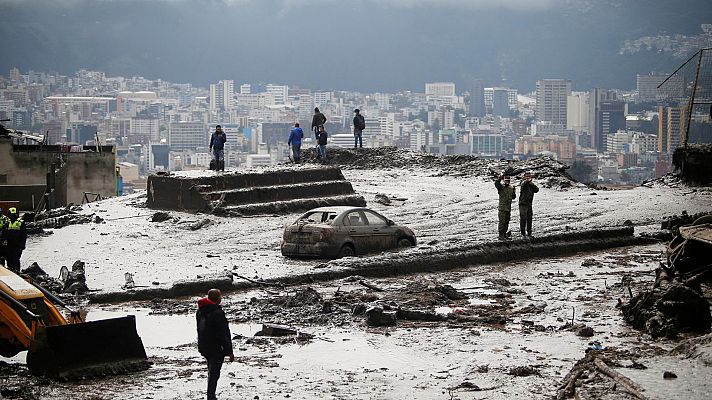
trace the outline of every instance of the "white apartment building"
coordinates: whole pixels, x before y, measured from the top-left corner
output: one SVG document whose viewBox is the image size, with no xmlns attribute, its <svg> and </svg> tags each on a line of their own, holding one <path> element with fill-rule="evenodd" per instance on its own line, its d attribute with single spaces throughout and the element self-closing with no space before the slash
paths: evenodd
<svg viewBox="0 0 712 400">
<path fill-rule="evenodd" d="M 589 92 L 572 92 L 572 94 L 567 97 L 567 110 L 566 129 L 576 132 L 590 132 L 589 119 L 590 111 L 589 96 Z"/>
<path fill-rule="evenodd" d="M 507 96 L 510 109 L 516 109 L 518 105 L 518 90 L 509 88 L 490 87 L 486 87 L 484 90 L 484 100 L 486 109 L 492 110 L 494 101 L 494 90 L 507 90 Z"/>
<path fill-rule="evenodd" d="M 431 83 L 425 83 L 425 95 L 444 96 L 455 96 L 455 84 L 452 82 L 435 82 Z"/>
<path fill-rule="evenodd" d="M 251 84 L 243 84 L 241 85 L 240 86 L 240 94 L 251 94 Z"/>
<path fill-rule="evenodd" d="M 288 86 L 283 85 L 266 84 L 266 93 L 273 95 L 274 99 L 274 104 L 279 105 L 286 104 L 288 97 Z"/>
<path fill-rule="evenodd" d="M 567 103 L 568 97 L 571 93 L 571 81 L 564 79 L 543 79 L 536 82 L 536 115 L 537 121 L 549 121 L 554 124 L 560 124 L 567 127 Z"/>
<path fill-rule="evenodd" d="M 201 122 L 174 122 L 169 124 L 169 138 L 168 143 L 172 151 L 193 150 L 199 147 L 204 147 L 208 146 L 209 137 L 207 133 L 205 124 Z"/>
<path fill-rule="evenodd" d="M 233 107 L 234 91 L 234 84 L 233 80 L 223 80 L 215 84 L 210 84 L 210 105 L 209 103 L 210 110 L 216 110 L 218 109 L 227 110 Z"/>
<path fill-rule="evenodd" d="M 333 92 L 329 91 L 321 91 L 317 92 L 313 92 L 313 101 L 314 105 L 320 107 L 332 101 L 333 97 Z"/>
<path fill-rule="evenodd" d="M 157 142 L 160 140 L 159 131 L 160 133 L 160 120 L 156 118 L 142 117 L 132 117 L 130 120 L 130 135 L 143 139 L 139 143 Z"/>
</svg>

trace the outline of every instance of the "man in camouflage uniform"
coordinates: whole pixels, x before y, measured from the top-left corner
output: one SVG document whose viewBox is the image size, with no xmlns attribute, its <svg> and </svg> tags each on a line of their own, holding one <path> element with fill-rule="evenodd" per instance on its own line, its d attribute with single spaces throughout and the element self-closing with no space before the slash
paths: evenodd
<svg viewBox="0 0 712 400">
<path fill-rule="evenodd" d="M 502 174 L 495 182 L 495 187 L 497 188 L 499 196 L 499 223 L 498 227 L 499 237 L 500 240 L 505 240 L 509 239 L 508 230 L 511 214 L 511 204 L 514 199 L 516 199 L 516 195 L 515 188 L 510 185 L 510 178 Z"/>
<path fill-rule="evenodd" d="M 527 236 L 531 237 L 532 225 L 532 206 L 534 194 L 540 190 L 532 181 L 532 176 L 530 172 L 525 172 L 523 181 L 521 183 L 519 202 L 520 226 L 520 231 L 522 236 Z"/>
</svg>

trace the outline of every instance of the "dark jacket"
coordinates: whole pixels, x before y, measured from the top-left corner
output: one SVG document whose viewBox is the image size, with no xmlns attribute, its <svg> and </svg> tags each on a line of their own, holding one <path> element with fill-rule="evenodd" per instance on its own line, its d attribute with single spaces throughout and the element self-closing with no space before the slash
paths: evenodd
<svg viewBox="0 0 712 400">
<path fill-rule="evenodd" d="M 360 130 L 361 131 L 365 129 L 365 120 L 363 116 L 364 115 L 358 114 L 353 118 L 353 125 L 356 130 Z"/>
<path fill-rule="evenodd" d="M 207 358 L 216 357 L 222 357 L 233 354 L 232 342 L 228 324 L 224 313 L 220 305 L 213 302 L 207 298 L 203 298 L 198 301 L 198 309 L 196 316 L 198 339 L 198 349 L 201 355 Z"/>
<path fill-rule="evenodd" d="M 318 144 L 321 145 L 327 145 L 328 133 L 325 131 L 320 131 L 319 133 L 318 140 Z"/>
<path fill-rule="evenodd" d="M 319 112 L 313 115 L 312 123 L 311 126 L 313 131 L 315 127 L 323 126 L 326 122 L 327 120 L 323 113 Z"/>
<path fill-rule="evenodd" d="M 224 132 L 220 135 L 218 135 L 216 131 L 211 136 L 210 144 L 210 148 L 214 150 L 222 150 L 224 149 L 224 145 L 226 141 L 226 136 Z"/>
<path fill-rule="evenodd" d="M 523 181 L 521 184 L 519 201 L 519 205 L 526 206 L 531 206 L 533 201 L 534 193 L 538 193 L 539 189 L 535 184 L 531 182 Z"/>
<path fill-rule="evenodd" d="M 514 187 L 510 185 L 503 185 L 498 178 L 495 182 L 495 187 L 497 188 L 499 195 L 499 211 L 511 211 L 511 203 L 516 197 L 516 192 Z"/>
<path fill-rule="evenodd" d="M 301 127 L 294 127 L 291 131 L 288 140 L 288 145 L 292 145 L 293 144 L 296 146 L 300 146 L 302 140 L 304 136 L 303 131 Z"/>
<path fill-rule="evenodd" d="M 16 218 L 15 220 L 11 219 L 8 219 L 2 233 L 2 237 L 3 241 L 7 241 L 7 248 L 22 250 L 25 249 L 27 236 L 26 225 L 22 218 Z"/>
</svg>

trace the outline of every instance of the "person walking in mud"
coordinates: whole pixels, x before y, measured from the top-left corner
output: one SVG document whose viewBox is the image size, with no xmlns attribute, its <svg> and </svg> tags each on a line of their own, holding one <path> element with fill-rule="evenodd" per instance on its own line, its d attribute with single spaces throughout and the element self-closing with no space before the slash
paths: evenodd
<svg viewBox="0 0 712 400">
<path fill-rule="evenodd" d="M 219 289 L 210 289 L 206 297 L 198 300 L 198 309 L 196 316 L 198 339 L 198 349 L 201 355 L 206 358 L 208 367 L 207 400 L 216 400 L 216 390 L 221 368 L 225 357 L 228 356 L 230 362 L 234 362 L 234 356 L 230 331 L 224 312 L 220 305 L 222 297 Z"/>
<path fill-rule="evenodd" d="M 539 188 L 532 182 L 532 175 L 530 172 L 526 172 L 523 177 L 520 187 L 519 205 L 520 225 L 520 229 L 521 235 L 531 237 L 532 227 L 532 206 L 534 194 L 538 192 Z"/>
<path fill-rule="evenodd" d="M 215 171 L 224 171 L 224 147 L 226 140 L 226 135 L 222 130 L 221 125 L 216 125 L 215 132 L 212 134 L 209 146 L 211 152 L 215 161 Z"/>
<path fill-rule="evenodd" d="M 295 123 L 294 128 L 290 132 L 288 140 L 288 145 L 291 147 L 293 155 L 293 162 L 297 164 L 300 162 L 301 151 L 301 143 L 304 136 L 303 131 L 300 127 L 299 123 Z"/>
<path fill-rule="evenodd" d="M 499 196 L 498 216 L 499 218 L 498 231 L 500 240 L 506 240 L 510 239 L 511 235 L 508 231 L 511 214 L 511 204 L 514 199 L 516 199 L 516 192 L 514 187 L 510 185 L 510 178 L 504 174 L 501 174 L 495 181 L 495 186 L 497 189 Z"/>
<path fill-rule="evenodd" d="M 327 120 L 323 113 L 322 114 L 317 106 L 314 110 L 314 113 L 312 121 L 311 128 L 315 135 L 315 139 L 318 141 L 319 138 L 320 128 L 323 128 Z"/>
</svg>

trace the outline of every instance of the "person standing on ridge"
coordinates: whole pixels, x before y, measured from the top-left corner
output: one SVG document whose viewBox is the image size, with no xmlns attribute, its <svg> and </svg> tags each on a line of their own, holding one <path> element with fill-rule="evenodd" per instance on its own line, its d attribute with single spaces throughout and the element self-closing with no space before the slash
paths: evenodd
<svg viewBox="0 0 712 400">
<path fill-rule="evenodd" d="M 356 114 L 353 119 L 354 133 L 354 148 L 358 147 L 362 148 L 362 133 L 365 128 L 365 120 L 359 109 L 355 109 L 354 112 Z"/>
<path fill-rule="evenodd" d="M 495 186 L 497 189 L 499 196 L 498 216 L 499 218 L 498 231 L 500 240 L 506 240 L 510 238 L 510 233 L 509 235 L 508 230 L 511 214 L 511 204 L 514 199 L 516 199 L 516 195 L 515 188 L 510 185 L 510 178 L 502 173 L 495 181 Z"/>
<path fill-rule="evenodd" d="M 300 127 L 299 123 L 295 123 L 294 128 L 290 132 L 288 140 L 288 144 L 291 148 L 293 153 L 293 162 L 298 164 L 300 162 L 300 158 L 301 142 L 304 136 L 303 131 Z"/>
<path fill-rule="evenodd" d="M 318 107 L 315 107 L 312 121 L 311 128 L 314 133 L 317 140 L 317 142 L 319 138 L 320 128 L 323 128 L 327 120 L 323 113 L 321 113 Z"/>
<path fill-rule="evenodd" d="M 211 136 L 210 144 L 209 146 L 214 158 L 215 162 L 215 170 L 220 171 L 224 171 L 224 147 L 226 140 L 226 135 L 222 130 L 221 125 L 216 125 L 215 132 Z"/>
<path fill-rule="evenodd" d="M 319 128 L 318 145 L 318 151 L 320 160 L 322 164 L 326 163 L 327 155 L 326 151 L 326 147 L 328 139 L 328 134 L 325 130 L 323 125 Z"/>
<path fill-rule="evenodd" d="M 533 216 L 532 211 L 532 206 L 534 194 L 538 192 L 539 188 L 532 182 L 532 176 L 530 172 L 526 172 L 523 177 L 520 187 L 519 207 L 520 223 L 520 231 L 522 236 L 527 236 L 531 237 L 532 227 L 532 220 Z"/>
<path fill-rule="evenodd" d="M 196 314 L 198 341 L 198 349 L 201 355 L 206 358 L 208 367 L 207 400 L 216 400 L 216 390 L 221 368 L 224 361 L 224 357 L 228 356 L 231 363 L 234 361 L 234 355 L 229 327 L 223 310 L 220 305 L 222 297 L 221 293 L 219 289 L 210 289 L 206 297 L 198 300 L 198 310 Z"/>
</svg>

